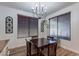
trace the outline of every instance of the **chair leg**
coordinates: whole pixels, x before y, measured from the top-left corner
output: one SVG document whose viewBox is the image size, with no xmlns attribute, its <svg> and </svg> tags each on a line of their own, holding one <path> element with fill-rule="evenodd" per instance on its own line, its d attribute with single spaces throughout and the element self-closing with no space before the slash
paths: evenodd
<svg viewBox="0 0 79 59">
<path fill-rule="evenodd" d="M 27 56 L 31 56 L 31 43 L 27 42 Z"/>
</svg>

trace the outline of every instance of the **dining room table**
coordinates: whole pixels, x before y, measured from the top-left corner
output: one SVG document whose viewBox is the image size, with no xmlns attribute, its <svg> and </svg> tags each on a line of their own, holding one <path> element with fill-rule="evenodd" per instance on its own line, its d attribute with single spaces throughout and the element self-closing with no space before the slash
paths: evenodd
<svg viewBox="0 0 79 59">
<path fill-rule="evenodd" d="M 45 55 L 41 52 L 45 49 L 43 48 L 47 48 L 48 57 L 49 56 L 56 56 L 57 44 L 56 40 L 50 40 L 49 38 L 49 40 L 46 38 L 38 38 L 36 39 L 31 39 L 30 41 L 26 41 L 28 42 L 27 47 L 27 55 L 30 54 L 28 55 L 32 56 L 31 53 L 31 45 L 34 45 L 37 50 L 36 49 L 36 53 L 37 51 L 36 56 L 43 56 Z M 53 51 L 52 54 L 53 55 L 50 55 L 51 51 Z M 53 49 L 50 51 L 50 50 L 52 47 Z"/>
</svg>

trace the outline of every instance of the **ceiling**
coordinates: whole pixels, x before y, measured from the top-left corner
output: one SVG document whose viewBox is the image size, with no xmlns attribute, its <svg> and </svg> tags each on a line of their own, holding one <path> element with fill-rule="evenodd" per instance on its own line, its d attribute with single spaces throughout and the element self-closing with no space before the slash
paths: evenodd
<svg viewBox="0 0 79 59">
<path fill-rule="evenodd" d="M 36 3 L 39 3 L 37 2 L 0 2 L 0 5 L 6 6 L 12 8 L 23 10 L 28 12 L 32 12 L 32 7 L 34 7 Z M 77 2 L 41 2 L 42 5 L 46 5 L 47 7 L 47 13 L 44 15 L 46 16 L 57 11 L 58 10 L 62 9 L 75 3 Z"/>
</svg>

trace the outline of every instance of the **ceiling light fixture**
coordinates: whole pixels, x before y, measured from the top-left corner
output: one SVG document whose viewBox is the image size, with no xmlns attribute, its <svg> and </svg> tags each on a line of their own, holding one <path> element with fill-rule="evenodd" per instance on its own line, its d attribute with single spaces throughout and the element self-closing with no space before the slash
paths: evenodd
<svg viewBox="0 0 79 59">
<path fill-rule="evenodd" d="M 47 9 L 46 5 L 44 5 L 39 2 L 40 3 L 36 3 L 35 7 L 32 8 L 33 13 L 39 18 L 43 18 L 46 13 Z"/>
</svg>

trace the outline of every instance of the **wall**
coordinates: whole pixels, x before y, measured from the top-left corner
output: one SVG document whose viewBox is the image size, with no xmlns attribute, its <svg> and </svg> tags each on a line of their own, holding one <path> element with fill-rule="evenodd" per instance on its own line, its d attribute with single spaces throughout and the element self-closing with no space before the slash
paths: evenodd
<svg viewBox="0 0 79 59">
<path fill-rule="evenodd" d="M 33 14 L 23 11 L 10 8 L 4 6 L 0 6 L 0 40 L 10 39 L 9 44 L 8 42 L 8 47 L 11 48 L 18 47 L 24 45 L 25 45 L 25 38 L 18 39 L 17 36 L 17 14 L 19 14 L 29 16 L 33 16 Z M 11 16 L 13 19 L 13 33 L 11 34 L 5 34 L 5 17 L 7 16 Z"/>
<path fill-rule="evenodd" d="M 56 12 L 51 14 L 52 15 L 47 16 L 47 20 L 48 19 L 55 16 L 63 14 L 69 12 L 71 12 L 71 41 L 63 40 L 61 40 L 61 46 L 65 48 L 75 52 L 78 53 L 79 53 L 79 45 L 78 47 L 79 43 L 79 3 L 77 3 L 75 4 L 70 6 Z M 48 29 L 48 31 L 49 31 L 49 30 Z"/>
</svg>

